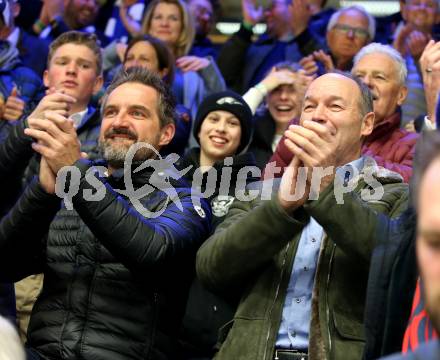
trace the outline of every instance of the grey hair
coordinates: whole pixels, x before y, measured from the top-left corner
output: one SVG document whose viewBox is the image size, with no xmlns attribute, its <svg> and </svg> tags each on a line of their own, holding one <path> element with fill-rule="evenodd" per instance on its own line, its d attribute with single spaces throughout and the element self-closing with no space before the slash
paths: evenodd
<svg viewBox="0 0 440 360">
<path fill-rule="evenodd" d="M 386 45 L 378 43 L 371 43 L 371 44 L 364 46 L 355 56 L 353 60 L 353 69 L 363 57 L 367 55 L 378 53 L 383 54 L 389 57 L 394 62 L 398 75 L 400 84 L 405 86 L 408 71 L 407 70 L 406 62 L 398 51 L 389 45 Z"/>
<path fill-rule="evenodd" d="M 175 100 L 168 86 L 162 81 L 158 75 L 142 67 L 131 67 L 127 69 L 121 69 L 107 89 L 103 97 L 101 109 L 101 114 L 103 114 L 108 98 L 112 91 L 118 87 L 126 83 L 137 83 L 154 88 L 158 93 L 158 98 L 157 111 L 161 128 L 169 124 L 174 124 L 175 112 Z"/>
<path fill-rule="evenodd" d="M 354 10 L 359 12 L 365 16 L 367 18 L 368 22 L 368 31 L 370 39 L 371 40 L 373 40 L 375 36 L 376 28 L 376 23 L 374 17 L 370 14 L 361 6 L 355 5 L 353 5 L 348 7 L 342 8 L 337 11 L 331 16 L 327 26 L 327 32 L 329 32 L 336 24 L 340 16 L 344 13 L 350 10 Z"/>
<path fill-rule="evenodd" d="M 338 74 L 348 78 L 354 81 L 358 86 L 361 95 L 359 101 L 359 109 L 361 113 L 361 119 L 367 114 L 374 111 L 373 104 L 373 96 L 368 86 L 364 84 L 361 80 L 350 73 L 338 70 L 334 70 L 330 72 L 331 73 Z"/>
</svg>

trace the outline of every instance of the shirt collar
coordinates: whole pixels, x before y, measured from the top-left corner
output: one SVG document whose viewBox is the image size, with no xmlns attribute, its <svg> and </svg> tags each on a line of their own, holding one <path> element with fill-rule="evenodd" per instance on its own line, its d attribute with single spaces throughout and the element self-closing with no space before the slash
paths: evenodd
<svg viewBox="0 0 440 360">
<path fill-rule="evenodd" d="M 13 47 L 17 47 L 18 42 L 19 38 L 19 29 L 20 28 L 16 27 L 15 28 L 10 34 L 7 39 L 9 42 Z"/>
<path fill-rule="evenodd" d="M 73 122 L 75 129 L 77 129 L 82 126 L 85 119 L 84 119 L 86 114 L 87 114 L 88 109 L 86 108 L 85 110 L 75 113 L 69 116 L 69 120 L 70 118 Z"/>
<path fill-rule="evenodd" d="M 336 175 L 340 177 L 343 181 L 344 186 L 348 185 L 347 184 L 353 177 L 361 172 L 363 168 L 364 164 L 364 157 L 361 156 L 361 157 L 346 164 L 337 168 L 336 171 Z"/>
</svg>

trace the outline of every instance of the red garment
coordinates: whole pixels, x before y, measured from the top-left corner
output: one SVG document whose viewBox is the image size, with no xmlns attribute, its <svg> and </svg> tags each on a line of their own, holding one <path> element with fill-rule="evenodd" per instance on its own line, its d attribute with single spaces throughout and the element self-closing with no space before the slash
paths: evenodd
<svg viewBox="0 0 440 360">
<path fill-rule="evenodd" d="M 417 284 L 413 300 L 411 315 L 404 337 L 402 349 L 403 353 L 411 352 L 416 350 L 418 346 L 422 344 L 438 338 L 437 334 L 433 327 L 425 308 L 423 297 L 421 296 L 420 279 Z"/>
<path fill-rule="evenodd" d="M 415 133 L 411 133 L 405 130 L 400 128 L 400 113 L 396 112 L 377 126 L 367 138 L 362 148 L 362 154 L 370 156 L 374 158 L 378 165 L 400 174 L 407 184 L 412 174 L 412 164 L 416 142 L 419 135 Z M 281 167 L 281 172 L 275 173 L 267 171 L 268 167 L 267 165 L 264 171 L 263 176 L 264 180 L 273 177 L 281 177 L 285 168 L 290 162 L 292 158 L 292 154 L 284 143 L 284 135 L 268 163 L 275 162 L 276 167 Z M 296 124 L 299 122 L 295 119 L 288 124 Z"/>
</svg>

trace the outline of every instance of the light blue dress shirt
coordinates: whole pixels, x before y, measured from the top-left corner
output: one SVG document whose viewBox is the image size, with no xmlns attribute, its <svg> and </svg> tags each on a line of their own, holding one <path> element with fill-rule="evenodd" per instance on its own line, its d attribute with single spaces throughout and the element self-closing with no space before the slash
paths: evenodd
<svg viewBox="0 0 440 360">
<path fill-rule="evenodd" d="M 302 232 L 293 264 L 291 275 L 288 285 L 283 309 L 281 322 L 276 343 L 276 348 L 293 349 L 307 351 L 309 343 L 309 334 L 311 311 L 312 298 L 317 262 L 319 256 L 320 248 L 324 232 L 323 228 L 311 217 L 310 222 L 305 226 Z M 364 158 L 361 157 L 337 169 L 337 176 L 342 176 L 343 182 L 347 182 L 357 173 L 361 170 L 363 166 Z"/>
</svg>

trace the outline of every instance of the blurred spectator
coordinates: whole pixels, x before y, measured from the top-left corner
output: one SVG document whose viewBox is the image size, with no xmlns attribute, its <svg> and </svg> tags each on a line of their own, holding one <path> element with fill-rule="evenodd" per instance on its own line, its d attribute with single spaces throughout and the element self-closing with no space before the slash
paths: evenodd
<svg viewBox="0 0 440 360">
<path fill-rule="evenodd" d="M 394 36 L 393 46 L 400 52 L 405 59 L 407 65 L 408 71 L 407 85 L 408 89 L 408 96 L 405 102 L 402 106 L 402 125 L 404 125 L 420 116 L 427 113 L 425 96 L 422 76 L 419 61 L 425 47 L 430 39 L 439 40 L 438 35 L 434 33 L 434 27 L 439 9 L 439 5 L 437 0 L 407 0 L 404 6 L 402 13 L 405 23 L 396 29 Z"/>
<path fill-rule="evenodd" d="M 0 3 L 0 12 L 2 13 L 0 25 L 0 40 L 7 40 L 15 47 L 19 50 L 19 54 L 23 65 L 33 70 L 41 77 L 46 66 L 49 42 L 48 42 L 29 33 L 21 28 L 16 26 L 15 21 L 16 17 L 20 14 L 21 10 L 20 0 L 2 0 Z"/>
<path fill-rule="evenodd" d="M 62 33 L 72 30 L 76 30 L 91 33 L 95 33 L 98 37 L 104 46 L 107 42 L 103 33 L 94 27 L 94 22 L 98 12 L 99 5 L 97 0 L 45 0 L 41 9 L 39 19 L 33 24 L 33 31 L 42 38 L 46 38 L 52 41 L 58 37 Z"/>
<path fill-rule="evenodd" d="M 373 157 L 379 165 L 400 174 L 405 182 L 409 182 L 412 172 L 414 150 L 418 135 L 400 128 L 400 111 L 399 107 L 405 99 L 407 92 L 405 84 L 407 70 L 404 60 L 398 52 L 390 46 L 374 43 L 365 47 L 355 56 L 352 74 L 362 79 L 372 91 L 374 98 L 374 106 L 375 120 L 373 132 L 363 140 L 362 154 Z M 276 161 L 277 165 L 283 168 L 291 161 L 291 155 L 282 139 L 271 160 Z"/>
<path fill-rule="evenodd" d="M 133 29 L 139 29 L 143 16 L 145 8 L 145 4 L 144 0 L 118 0 L 114 5 L 110 16 L 106 23 L 104 30 L 104 34 L 107 38 L 109 43 L 115 40 L 122 43 L 126 43 L 130 40 Z"/>
<path fill-rule="evenodd" d="M 26 360 L 25 352 L 19 337 L 12 323 L 0 316 L 0 360 Z"/>
<path fill-rule="evenodd" d="M 234 34 L 221 48 L 217 61 L 228 86 L 239 93 L 243 93 L 262 80 L 269 70 L 277 63 L 284 61 L 297 61 L 302 57 L 289 25 L 290 19 L 287 0 L 272 0 L 268 8 L 263 11 L 263 7 L 257 7 L 255 1 L 249 0 L 241 0 L 243 20 L 239 31 Z M 264 19 L 268 29 L 256 42 L 252 42 L 252 27 Z"/>
<path fill-rule="evenodd" d="M 251 138 L 252 126 L 252 115 L 250 109 L 241 96 L 231 91 L 225 91 L 208 96 L 200 105 L 194 125 L 194 135 L 199 143 L 198 147 L 190 149 L 186 156 L 179 161 L 178 168 L 183 169 L 191 167 L 184 177 L 191 182 L 194 190 L 200 188 L 202 195 L 209 201 L 212 211 L 212 224 L 214 228 L 223 221 L 236 197 L 237 191 L 244 191 L 246 185 L 259 179 L 241 170 L 245 167 L 252 169 L 255 165 L 253 155 L 245 151 Z M 180 338 L 182 345 L 181 360 L 208 360 L 213 358 L 219 330 L 233 318 L 238 299 L 218 296 L 209 291 L 195 278 L 191 286 Z M 228 184 L 225 183 L 224 175 L 227 170 L 229 179 Z"/>
<path fill-rule="evenodd" d="M 208 36 L 215 24 L 215 20 L 216 16 L 213 4 L 213 0 L 186 0 L 190 14 L 194 17 L 195 26 L 196 32 L 193 44 L 189 53 L 189 55 L 193 55 L 201 57 L 210 56 L 215 59 L 217 58 L 218 49 L 214 45 Z"/>
<path fill-rule="evenodd" d="M 126 69 L 130 67 L 137 66 L 144 67 L 160 76 L 170 87 L 173 82 L 175 69 L 174 58 L 166 44 L 158 39 L 148 35 L 136 37 L 128 44 L 123 63 L 123 67 Z M 171 153 L 176 153 L 182 156 L 188 144 L 192 124 L 191 119 L 191 115 L 188 109 L 181 104 L 176 104 L 176 110 L 175 123 L 176 129 L 175 134 L 170 143 L 162 147 L 161 152 L 164 156 Z"/>
<path fill-rule="evenodd" d="M 436 109 L 439 109 L 438 104 L 438 98 L 440 90 L 440 42 L 435 42 L 434 40 L 430 40 L 423 52 L 419 60 L 420 70 L 423 81 L 423 86 L 425 95 L 427 112 L 422 123 L 422 129 L 426 129 L 431 130 L 437 128 L 436 121 L 439 122 L 438 114 L 436 114 Z"/>
<path fill-rule="evenodd" d="M 374 38 L 375 30 L 375 22 L 373 17 L 360 6 L 351 6 L 339 10 L 332 15 L 328 24 L 326 39 L 329 54 L 322 50 L 318 50 L 321 46 L 317 39 L 311 41 L 309 51 L 314 50 L 314 52 L 301 60 L 300 63 L 309 75 L 315 74 L 320 75 L 333 69 L 348 71 L 352 68 L 354 57 L 362 47 L 369 43 Z"/>
<path fill-rule="evenodd" d="M 293 119 L 299 119 L 303 98 L 311 79 L 303 73 L 298 64 L 287 62 L 283 62 L 276 65 L 262 81 L 254 87 L 249 90 L 243 97 L 250 106 L 255 114 L 253 121 L 254 123 L 254 130 L 252 140 L 249 147 L 249 152 L 253 153 L 256 159 L 257 166 L 262 170 L 275 150 L 289 123 Z M 259 106 L 262 101 L 263 106 Z"/>
<path fill-rule="evenodd" d="M 208 95 L 225 89 L 225 84 L 222 76 L 213 58 L 209 57 L 204 58 L 195 56 L 187 56 L 194 40 L 195 30 L 192 19 L 183 0 L 153 0 L 147 7 L 140 33 L 156 37 L 166 43 L 169 47 L 176 60 L 176 69 L 172 89 L 178 103 L 182 104 L 189 109 L 193 118 L 201 101 Z M 117 65 L 124 57 L 125 47 L 112 43 L 104 51 L 104 70 L 110 69 Z M 197 142 L 191 137 L 191 146 Z"/>
</svg>

